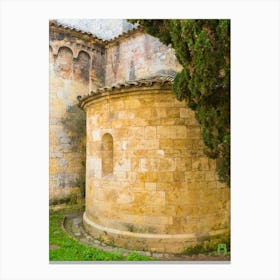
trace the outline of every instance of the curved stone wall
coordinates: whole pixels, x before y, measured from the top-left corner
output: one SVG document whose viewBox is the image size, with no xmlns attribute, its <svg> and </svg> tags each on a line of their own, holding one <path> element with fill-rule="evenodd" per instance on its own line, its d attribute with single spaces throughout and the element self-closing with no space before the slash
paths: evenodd
<svg viewBox="0 0 280 280">
<path fill-rule="evenodd" d="M 87 152 L 86 175 L 86 210 L 84 216 L 84 226 L 92 235 L 121 246 L 133 249 L 150 250 L 161 252 L 181 252 L 184 248 L 194 245 L 202 240 L 229 233 L 229 188 L 217 181 L 215 161 L 207 158 L 203 153 L 203 145 L 200 134 L 200 128 L 192 111 L 186 108 L 186 104 L 176 100 L 169 86 L 154 83 L 149 86 L 122 88 L 118 88 L 85 98 L 81 104 L 86 112 L 87 120 Z"/>
</svg>

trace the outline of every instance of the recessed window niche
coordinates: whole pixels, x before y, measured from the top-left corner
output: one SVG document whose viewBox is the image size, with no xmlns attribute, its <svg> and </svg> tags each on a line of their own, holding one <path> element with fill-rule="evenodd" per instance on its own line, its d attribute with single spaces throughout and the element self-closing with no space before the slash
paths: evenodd
<svg viewBox="0 0 280 280">
<path fill-rule="evenodd" d="M 113 139 L 111 135 L 112 134 L 107 133 L 103 135 L 102 140 L 101 152 L 102 156 L 102 176 L 105 176 L 113 173 Z"/>
</svg>

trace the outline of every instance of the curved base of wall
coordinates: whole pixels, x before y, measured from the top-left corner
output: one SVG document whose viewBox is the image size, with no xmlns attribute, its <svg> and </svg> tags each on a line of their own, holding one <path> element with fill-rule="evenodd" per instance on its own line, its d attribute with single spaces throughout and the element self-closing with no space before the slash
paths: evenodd
<svg viewBox="0 0 280 280">
<path fill-rule="evenodd" d="M 195 246 L 196 244 L 206 240 L 214 240 L 216 236 L 217 238 L 229 234 L 229 229 L 222 229 L 204 233 L 176 234 L 153 234 L 139 233 L 119 230 L 102 226 L 93 222 L 87 215 L 84 211 L 83 219 L 83 223 L 84 227 L 88 233 L 94 237 L 102 240 L 106 243 L 112 243 L 118 247 L 122 247 L 133 250 L 140 250 L 156 252 L 163 253 L 182 253 L 184 249 L 188 247 Z"/>
</svg>

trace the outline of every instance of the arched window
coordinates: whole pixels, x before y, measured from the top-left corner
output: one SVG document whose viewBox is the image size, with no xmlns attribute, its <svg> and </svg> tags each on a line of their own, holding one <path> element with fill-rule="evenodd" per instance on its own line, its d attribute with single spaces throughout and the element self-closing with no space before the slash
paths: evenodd
<svg viewBox="0 0 280 280">
<path fill-rule="evenodd" d="M 80 80 L 86 82 L 90 81 L 89 80 L 90 58 L 89 54 L 81 50 L 78 56 L 74 61 L 73 67 L 74 67 L 73 71 L 74 79 L 76 80 Z"/>
<path fill-rule="evenodd" d="M 107 133 L 103 135 L 102 140 L 102 145 L 101 149 L 102 153 L 102 176 L 105 176 L 113 173 L 113 139 L 111 135 L 112 134 Z"/>
<path fill-rule="evenodd" d="M 58 56 L 56 60 L 55 66 L 55 70 L 57 74 L 57 76 L 62 78 L 65 79 L 71 79 L 72 77 L 72 72 L 73 64 L 72 66 L 73 58 L 73 54 L 71 49 L 67 47 L 61 47 L 58 52 Z"/>
</svg>

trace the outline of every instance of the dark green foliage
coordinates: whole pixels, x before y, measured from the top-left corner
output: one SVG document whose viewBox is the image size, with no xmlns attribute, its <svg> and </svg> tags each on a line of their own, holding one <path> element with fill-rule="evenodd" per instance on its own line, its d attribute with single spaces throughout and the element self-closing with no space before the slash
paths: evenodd
<svg viewBox="0 0 280 280">
<path fill-rule="evenodd" d="M 173 85 L 173 90 L 178 100 L 186 100 L 188 107 L 195 111 L 195 116 L 201 126 L 202 137 L 206 147 L 205 154 L 211 158 L 217 159 L 218 173 L 220 180 L 230 185 L 230 20 L 130 20 L 131 23 L 139 22 L 146 32 L 160 39 L 160 41 L 167 45 L 171 44 L 175 51 L 176 57 L 183 67 L 182 71 L 176 75 Z"/>
</svg>

